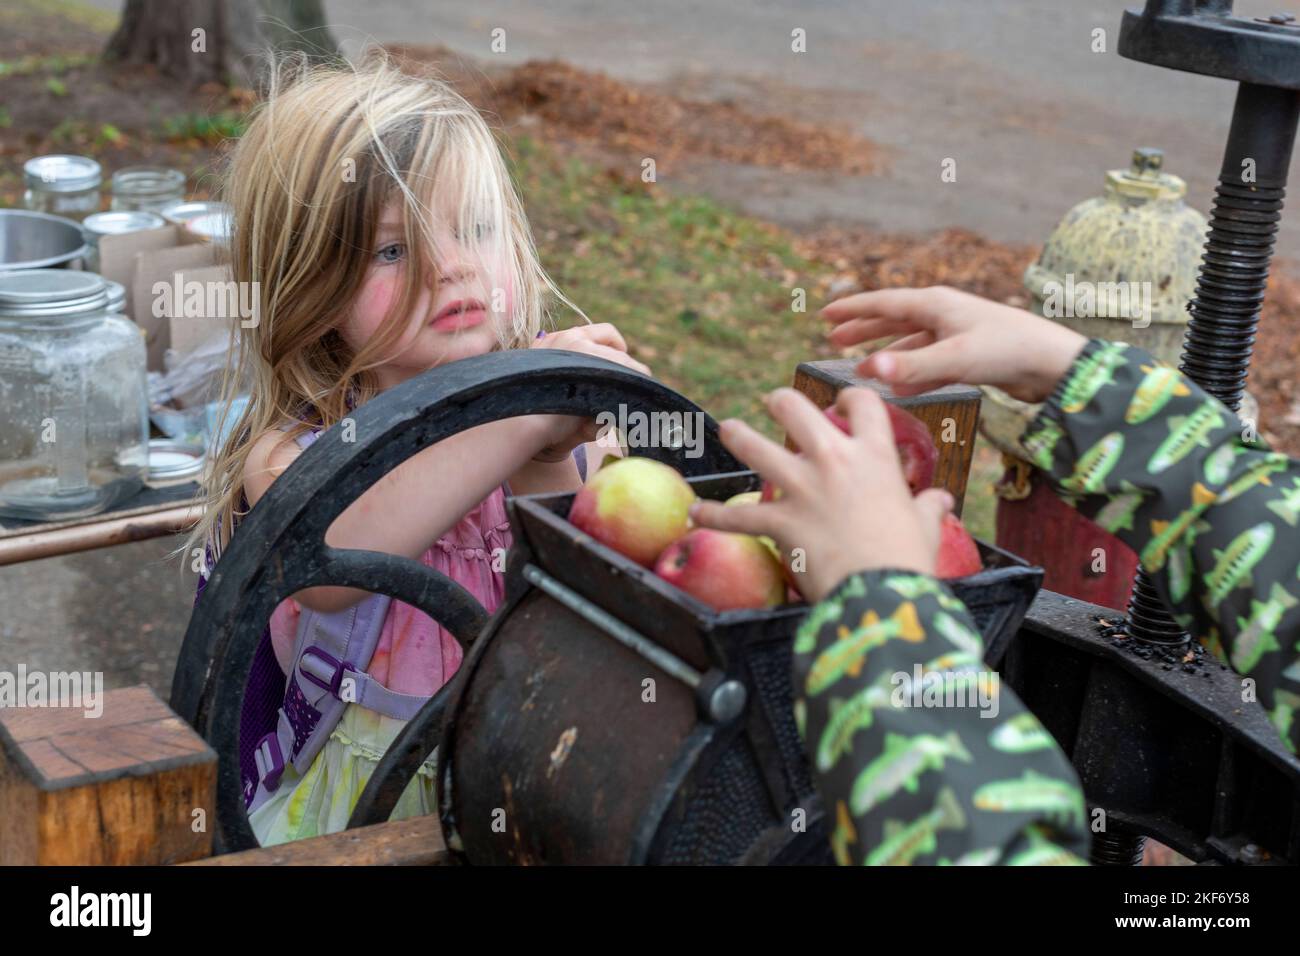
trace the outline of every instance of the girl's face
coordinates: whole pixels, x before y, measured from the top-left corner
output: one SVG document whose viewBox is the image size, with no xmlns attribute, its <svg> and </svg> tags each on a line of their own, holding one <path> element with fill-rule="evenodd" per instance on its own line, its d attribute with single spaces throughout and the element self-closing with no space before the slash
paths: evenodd
<svg viewBox="0 0 1300 956">
<path fill-rule="evenodd" d="M 405 329 L 393 352 L 374 370 L 384 390 L 437 365 L 490 352 L 498 346 L 498 331 L 512 311 L 511 291 L 505 277 L 503 244 L 491 236 L 479 235 L 478 246 L 486 261 L 481 263 L 467 254 L 468 244 L 455 235 L 447 216 L 441 214 L 435 228 L 438 245 L 436 290 L 422 289 L 410 314 L 400 320 Z M 339 333 L 354 350 L 360 350 L 376 332 L 390 308 L 400 299 L 412 258 L 403 236 L 401 205 L 394 201 L 383 209 L 365 280 Z M 502 308 L 498 314 L 492 311 L 494 297 Z"/>
</svg>

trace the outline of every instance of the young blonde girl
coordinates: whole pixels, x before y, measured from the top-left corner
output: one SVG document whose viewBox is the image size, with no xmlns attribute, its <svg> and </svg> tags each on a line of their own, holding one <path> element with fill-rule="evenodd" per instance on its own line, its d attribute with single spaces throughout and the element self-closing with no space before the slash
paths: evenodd
<svg viewBox="0 0 1300 956">
<path fill-rule="evenodd" d="M 404 75 L 381 58 L 357 68 L 283 70 L 232 154 L 225 193 L 234 210 L 231 261 L 234 279 L 254 290 L 259 322 L 242 333 L 225 392 L 247 387 L 251 399 L 216 456 L 205 490 L 206 513 L 186 544 L 219 559 L 244 515 L 316 435 L 377 394 L 430 368 L 497 349 L 555 347 L 601 356 L 647 374 L 613 325 L 591 323 L 540 337 L 548 296 L 559 296 L 538 263 L 523 211 L 491 132 L 476 110 L 443 81 Z M 330 546 L 380 551 L 415 558 L 459 581 L 491 612 L 502 598 L 503 583 L 492 553 L 510 544 L 503 485 L 514 494 L 576 489 L 582 481 L 571 451 L 595 437 L 591 421 L 564 416 L 530 415 L 477 426 L 421 451 L 382 478 L 340 515 L 325 537 Z M 272 787 L 264 780 L 251 800 L 250 824 L 263 845 L 342 830 L 375 765 L 405 722 L 350 702 L 319 753 L 301 774 L 289 765 Z M 453 675 L 462 657 L 453 637 L 415 607 L 391 601 L 371 660 L 355 662 L 375 682 L 398 695 L 429 696 Z M 371 595 L 349 588 L 315 587 L 283 601 L 270 619 L 270 642 L 282 671 L 294 664 L 295 637 L 306 612 L 336 620 Z M 434 812 L 433 768 L 427 762 L 402 795 L 392 818 Z"/>
</svg>

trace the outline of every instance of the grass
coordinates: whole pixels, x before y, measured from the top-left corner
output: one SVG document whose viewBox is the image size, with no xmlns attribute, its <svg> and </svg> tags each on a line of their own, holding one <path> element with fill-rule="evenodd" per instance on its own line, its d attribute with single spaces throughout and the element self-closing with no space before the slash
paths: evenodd
<svg viewBox="0 0 1300 956">
<path fill-rule="evenodd" d="M 86 54 L 73 54 L 67 55 L 56 54 L 40 56 L 34 55 L 21 57 L 15 60 L 0 60 L 0 78 L 38 73 L 48 74 L 47 86 L 58 95 L 66 95 L 66 88 L 58 76 L 72 69 L 89 65 L 95 62 L 99 58 Z M 62 87 L 62 92 L 56 92 Z"/>
<path fill-rule="evenodd" d="M 230 111 L 225 111 L 214 114 L 187 113 L 165 118 L 161 123 L 163 137 L 172 141 L 196 140 L 207 145 L 216 145 L 227 139 L 235 139 L 242 135 L 247 125 L 247 118 L 242 114 Z"/>
<path fill-rule="evenodd" d="M 819 321 L 809 312 L 792 311 L 792 294 L 795 289 L 817 286 L 825 270 L 795 254 L 788 234 L 702 197 L 671 197 L 638 179 L 622 180 L 577 159 L 565 158 L 526 138 L 513 143 L 513 166 L 545 264 L 561 288 L 592 320 L 613 322 L 624 334 L 634 355 L 647 363 L 659 378 L 718 418 L 740 416 L 772 435 L 777 429 L 762 411 L 760 396 L 772 388 L 790 383 L 797 362 L 827 354 Z"/>
</svg>

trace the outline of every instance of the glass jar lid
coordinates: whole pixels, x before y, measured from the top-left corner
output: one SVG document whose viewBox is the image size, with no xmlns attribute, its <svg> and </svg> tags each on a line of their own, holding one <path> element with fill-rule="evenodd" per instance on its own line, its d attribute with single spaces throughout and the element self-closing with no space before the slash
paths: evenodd
<svg viewBox="0 0 1300 956">
<path fill-rule="evenodd" d="M 175 439 L 151 439 L 148 444 L 149 465 L 148 470 L 148 479 L 156 481 L 175 479 L 200 474 L 205 463 L 205 449 L 201 446 L 188 444 Z"/>
<path fill-rule="evenodd" d="M 94 160 L 83 156 L 58 154 L 36 157 L 24 163 L 26 186 L 50 192 L 75 192 L 99 187 L 102 177 L 101 165 Z"/>
<path fill-rule="evenodd" d="M 95 273 L 61 269 L 34 269 L 0 273 L 0 316 L 19 318 L 37 318 L 75 315 L 105 311 L 109 300 L 108 288 L 104 279 Z"/>
<path fill-rule="evenodd" d="M 87 217 L 82 224 L 85 231 L 96 239 L 105 235 L 113 235 L 166 227 L 166 221 L 158 214 L 141 211 L 114 211 L 97 213 Z"/>
<path fill-rule="evenodd" d="M 187 231 L 193 234 L 215 242 L 226 242 L 230 240 L 232 222 L 229 214 L 225 212 L 211 212 L 191 219 L 184 227 Z"/>
<path fill-rule="evenodd" d="M 126 292 L 124 284 L 105 279 L 108 299 L 107 304 L 107 311 L 111 313 L 123 313 L 125 306 Z"/>
<path fill-rule="evenodd" d="M 229 216 L 232 211 L 228 204 L 217 201 L 180 201 L 164 206 L 160 213 L 169 222 L 183 226 L 197 218 L 216 213 Z"/>
<path fill-rule="evenodd" d="M 113 174 L 111 181 L 111 189 L 114 194 L 120 195 L 127 194 L 139 198 L 168 195 L 184 189 L 186 177 L 180 170 L 164 167 L 134 166 L 120 169 Z"/>
</svg>

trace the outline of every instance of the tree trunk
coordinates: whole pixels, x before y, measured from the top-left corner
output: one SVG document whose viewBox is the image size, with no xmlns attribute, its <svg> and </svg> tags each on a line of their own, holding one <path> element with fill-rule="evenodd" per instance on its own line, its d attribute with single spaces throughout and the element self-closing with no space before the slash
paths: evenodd
<svg viewBox="0 0 1300 956">
<path fill-rule="evenodd" d="M 253 87 L 264 65 L 267 47 L 283 51 L 301 50 L 318 59 L 338 56 L 337 47 L 325 23 L 321 0 L 126 0 L 119 26 L 108 42 L 104 58 L 121 63 L 153 65 L 164 75 L 193 86 L 209 82 Z"/>
<path fill-rule="evenodd" d="M 261 0 L 265 15 L 261 22 L 261 33 L 277 52 L 301 52 L 318 61 L 326 61 L 340 57 L 340 51 L 328 28 L 321 0 Z"/>
</svg>

